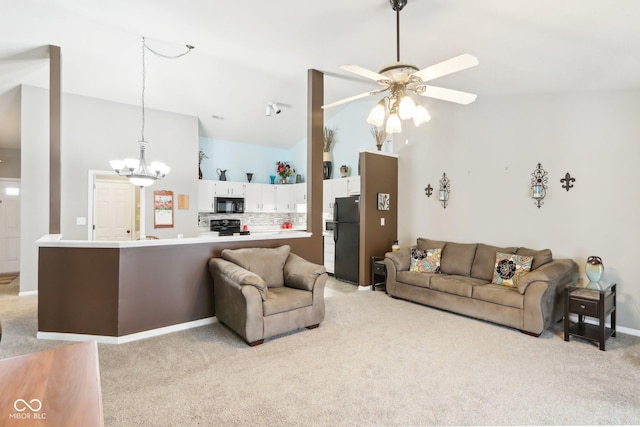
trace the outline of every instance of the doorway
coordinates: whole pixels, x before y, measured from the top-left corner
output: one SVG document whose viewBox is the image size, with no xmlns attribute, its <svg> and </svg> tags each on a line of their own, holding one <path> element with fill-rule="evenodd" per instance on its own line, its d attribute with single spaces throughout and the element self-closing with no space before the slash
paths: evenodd
<svg viewBox="0 0 640 427">
<path fill-rule="evenodd" d="M 14 179 L 0 179 L 0 273 L 16 273 L 20 271 L 20 180 Z"/>
<path fill-rule="evenodd" d="M 120 241 L 135 240 L 138 236 L 138 229 L 137 210 L 139 195 L 138 189 L 130 183 L 127 178 L 111 175 L 94 174 L 91 178 L 93 182 L 90 200 L 91 211 L 89 228 L 90 240 L 107 241 Z"/>
</svg>

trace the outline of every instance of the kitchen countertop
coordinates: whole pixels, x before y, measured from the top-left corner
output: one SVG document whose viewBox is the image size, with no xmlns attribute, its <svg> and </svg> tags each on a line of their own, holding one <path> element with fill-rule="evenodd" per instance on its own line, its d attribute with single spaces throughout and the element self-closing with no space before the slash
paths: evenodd
<svg viewBox="0 0 640 427">
<path fill-rule="evenodd" d="M 304 230 L 288 229 L 283 229 L 279 230 L 252 231 L 250 235 L 218 236 L 216 232 L 203 232 L 197 237 L 172 238 L 152 240 L 114 241 L 64 240 L 62 234 L 56 234 L 46 235 L 35 242 L 40 247 L 67 247 L 90 248 L 120 248 L 175 245 L 198 244 L 212 242 L 228 242 L 301 238 L 311 237 L 313 234 Z"/>
</svg>

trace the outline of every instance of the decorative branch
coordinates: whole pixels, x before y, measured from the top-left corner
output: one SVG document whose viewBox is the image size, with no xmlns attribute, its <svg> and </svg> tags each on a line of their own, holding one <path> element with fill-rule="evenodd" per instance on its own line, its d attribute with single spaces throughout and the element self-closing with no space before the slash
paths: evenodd
<svg viewBox="0 0 640 427">
<path fill-rule="evenodd" d="M 387 134 L 384 128 L 379 129 L 375 126 L 371 126 L 371 132 L 374 137 L 376 141 L 376 146 L 379 152 L 380 151 L 381 151 L 383 143 L 384 143 L 387 137 Z"/>
<path fill-rule="evenodd" d="M 325 152 L 329 152 L 331 148 L 331 147 L 336 141 L 337 128 L 335 129 L 329 128 L 325 126 L 323 129 L 323 151 Z"/>
</svg>

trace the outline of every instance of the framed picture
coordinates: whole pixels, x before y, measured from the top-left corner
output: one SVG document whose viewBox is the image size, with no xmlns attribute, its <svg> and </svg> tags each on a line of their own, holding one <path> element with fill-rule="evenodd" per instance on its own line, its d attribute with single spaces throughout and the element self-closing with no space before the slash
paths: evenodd
<svg viewBox="0 0 640 427">
<path fill-rule="evenodd" d="M 390 195 L 387 193 L 377 193 L 377 209 L 380 210 L 390 210 Z"/>
<path fill-rule="evenodd" d="M 154 228 L 173 228 L 173 191 L 154 191 Z"/>
</svg>

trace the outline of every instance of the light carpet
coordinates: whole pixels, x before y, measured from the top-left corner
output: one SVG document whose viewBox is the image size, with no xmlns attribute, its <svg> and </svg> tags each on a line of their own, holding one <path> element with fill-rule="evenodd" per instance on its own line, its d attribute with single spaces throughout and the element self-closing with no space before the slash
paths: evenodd
<svg viewBox="0 0 640 427">
<path fill-rule="evenodd" d="M 98 345 L 105 419 L 106 426 L 257 426 L 314 425 L 321 426 L 354 425 L 555 425 L 640 424 L 640 338 L 622 334 L 608 340 L 606 353 L 592 344 L 578 339 L 564 342 L 560 323 L 536 339 L 515 330 L 388 297 L 384 292 L 361 291 L 335 295 L 326 299 L 326 319 L 318 329 L 285 334 L 252 349 L 221 323 L 121 345 Z M 37 340 L 37 297 L 16 297 L 4 289 L 0 290 L 0 318 L 4 324 L 0 358 L 61 346 L 63 342 Z"/>
</svg>

